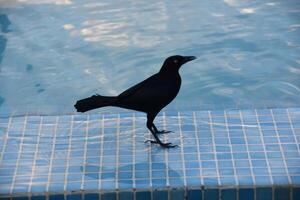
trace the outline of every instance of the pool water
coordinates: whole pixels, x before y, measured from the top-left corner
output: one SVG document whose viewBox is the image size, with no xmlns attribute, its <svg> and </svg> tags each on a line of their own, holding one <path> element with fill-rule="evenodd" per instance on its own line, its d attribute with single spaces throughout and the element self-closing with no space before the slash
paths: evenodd
<svg viewBox="0 0 300 200">
<path fill-rule="evenodd" d="M 240 1 L 236 0 L 184 1 L 142 1 L 50 0 L 0 0 L 0 113 L 4 115 L 29 113 L 52 114 L 62 114 L 75 112 L 73 105 L 76 100 L 98 93 L 104 95 L 116 95 L 131 86 L 157 72 L 166 57 L 176 54 L 197 56 L 198 59 L 185 65 L 181 70 L 183 82 L 179 95 L 166 109 L 197 110 L 232 108 L 299 107 L 300 103 L 300 36 L 300 5 L 298 0 L 266 0 Z M 113 111 L 112 107 L 96 111 L 99 112 Z"/>
</svg>

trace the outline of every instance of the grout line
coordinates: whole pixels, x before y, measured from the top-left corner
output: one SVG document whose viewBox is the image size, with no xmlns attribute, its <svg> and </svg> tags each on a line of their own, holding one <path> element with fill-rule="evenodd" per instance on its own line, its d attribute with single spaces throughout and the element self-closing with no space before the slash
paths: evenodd
<svg viewBox="0 0 300 200">
<path fill-rule="evenodd" d="M 186 173 L 185 169 L 186 171 L 185 163 L 184 152 L 184 148 L 183 135 L 181 127 L 182 123 L 181 120 L 181 116 L 180 112 L 178 112 L 178 116 L 179 130 L 180 139 L 181 147 L 180 145 L 181 154 L 180 152 L 181 156 L 182 164 L 183 177 L 183 181 L 184 187 L 187 187 Z"/>
<path fill-rule="evenodd" d="M 300 140 L 299 142 L 298 139 L 297 139 L 295 130 L 290 116 L 289 111 L 287 108 L 286 110 L 290 125 L 293 135 L 294 139 L 296 143 L 297 144 L 300 144 Z M 300 149 L 299 145 L 297 145 L 298 152 L 299 156 L 300 154 Z"/>
<path fill-rule="evenodd" d="M 103 114 L 102 116 L 102 120 L 100 121 L 101 129 L 101 136 L 103 137 L 99 137 L 103 140 L 100 140 L 100 147 L 101 153 L 100 151 L 99 167 L 100 165 L 99 173 L 98 177 L 99 179 L 98 186 L 99 196 L 101 197 L 102 184 L 101 177 L 102 179 L 101 173 L 102 175 L 102 169 L 104 168 L 100 167 L 103 166 L 103 162 L 104 142 L 104 130 L 105 124 L 104 122 L 105 118 Z"/>
<path fill-rule="evenodd" d="M 230 153 L 232 157 L 231 159 L 233 167 L 234 174 L 235 184 L 237 187 L 237 192 L 238 190 L 239 185 L 238 182 L 237 173 L 235 164 L 234 160 L 233 155 L 232 145 L 230 137 L 230 132 L 228 126 L 226 126 L 226 129 L 229 143 Z M 225 124 L 228 124 L 227 117 L 227 113 L 225 109 L 224 112 L 224 116 Z"/>
<path fill-rule="evenodd" d="M 208 111 L 208 116 L 210 124 L 211 135 L 212 137 L 212 145 L 213 149 L 214 159 L 216 166 L 216 170 L 218 185 L 219 186 L 221 185 L 220 180 L 219 168 L 217 156 L 215 140 L 214 134 L 214 130 L 211 121 L 212 123 L 212 118 L 211 113 L 212 112 Z"/>
<path fill-rule="evenodd" d="M 0 168 L 1 169 L 7 169 L 13 167 L 13 165 L 9 166 Z M 239 160 L 238 158 L 234 160 L 243 161 L 249 160 L 244 158 L 240 159 Z M 252 151 L 250 152 L 257 153 L 264 153 L 264 151 Z M 257 161 L 262 160 L 266 160 L 263 158 L 259 158 L 255 159 L 252 159 Z M 268 153 L 278 153 L 278 151 L 268 151 Z M 228 161 L 228 159 L 217 159 L 220 161 Z M 178 162 L 173 160 L 174 161 L 169 161 L 169 163 L 173 163 Z M 68 166 L 78 166 L 75 164 L 71 164 Z M 94 156 L 90 158 L 99 158 L 101 157 Z M 133 164 L 129 162 L 127 163 L 126 163 L 125 162 L 121 164 Z M 291 160 L 297 159 L 299 158 L 288 158 Z M 246 153 L 246 151 L 244 152 L 233 152 L 236 153 Z M 212 154 L 215 152 L 210 152 L 208 153 L 204 153 L 207 154 Z M 203 167 L 203 169 L 209 169 L 211 168 Z M 7 177 L 4 175 L 0 175 L 0 177 Z M 229 152 L 218 152 L 221 153 L 231 153 Z M 193 153 L 189 154 L 183 154 L 186 155 L 193 155 Z M 25 160 L 21 159 L 24 161 L 30 161 L 30 159 Z M 190 162 L 195 162 L 198 160 L 193 160 Z M 112 163 L 108 163 L 107 161 L 107 164 L 115 164 L 114 162 Z M 79 159 L 82 157 L 73 157 Z M 276 168 L 281 166 L 281 165 L 279 166 L 273 166 Z M 157 162 L 151 162 L 154 163 L 160 163 L 159 161 Z M 171 154 L 175 156 L 178 154 Z M 278 160 L 280 159 L 278 158 L 273 158 Z M 65 159 L 67 161 L 72 159 Z M 294 167 L 296 167 L 300 166 L 300 164 L 296 166 Z M 264 168 L 262 167 L 255 167 L 258 168 Z M 21 174 L 21 175 L 18 176 L 26 176 Z M 296 151 L 290 151 L 293 152 L 298 152 Z M 129 155 L 124 155 L 127 156 L 131 156 Z M 107 156 L 102 156 L 105 157 L 109 157 Z M 20 166 L 24 166 L 22 165 L 20 164 Z M 206 161 L 205 159 L 204 161 Z M 241 168 L 243 168 L 242 166 Z"/>
<path fill-rule="evenodd" d="M 18 155 L 16 163 L 16 167 L 15 168 L 12 182 L 10 190 L 10 193 L 12 196 L 14 188 L 16 180 L 16 178 L 19 166 L 20 159 L 23 147 L 23 144 L 25 133 L 26 128 L 27 124 L 27 114 L 24 118 L 24 123 L 22 133 L 21 140 L 19 146 L 20 146 L 19 148 Z"/>
<path fill-rule="evenodd" d="M 81 191 L 84 191 L 84 184 L 86 172 L 87 158 L 87 147 L 88 141 L 89 125 L 89 115 L 85 115 L 87 116 L 86 123 L 86 125 L 84 133 L 85 133 L 84 140 L 84 144 L 83 159 L 82 174 L 81 185 L 80 187 Z"/>
<path fill-rule="evenodd" d="M 58 127 L 59 117 L 56 117 L 56 121 L 54 131 L 54 135 L 52 141 L 52 146 L 50 159 L 49 168 L 47 176 L 48 178 L 47 177 L 46 190 L 45 189 L 47 195 L 49 191 L 49 189 L 51 178 L 52 166 L 54 157 L 55 147 L 56 141 L 57 131 Z"/>
<path fill-rule="evenodd" d="M 246 134 L 246 132 L 243 126 L 242 125 L 242 130 L 244 137 L 246 148 L 249 160 L 248 158 L 248 160 L 250 168 L 251 177 L 253 182 L 254 195 L 254 199 L 256 199 L 256 186 L 255 188 L 256 182 L 254 176 L 253 168 L 249 149 L 248 142 Z M 242 113 L 243 112 L 239 111 L 240 116 L 241 124 L 244 124 L 243 115 L 242 117 Z"/>
<path fill-rule="evenodd" d="M 119 186 L 119 158 L 120 144 L 120 140 L 119 142 L 120 138 L 119 136 L 120 134 L 120 114 L 118 114 L 117 121 L 116 139 L 116 169 L 115 180 L 116 196 L 116 200 L 119 200 L 119 194 L 118 196 Z"/>
<path fill-rule="evenodd" d="M 151 196 L 151 200 L 153 200 L 153 187 L 152 178 L 153 180 L 152 175 L 152 146 L 150 142 L 149 149 L 148 159 L 149 161 L 149 174 L 150 184 Z"/>
<path fill-rule="evenodd" d="M 70 128 L 69 137 L 68 144 L 67 157 L 67 161 L 65 165 L 64 182 L 64 191 L 68 190 L 67 189 L 67 184 L 68 174 L 70 163 L 70 161 L 69 163 L 71 151 L 72 143 L 73 128 L 74 122 L 74 116 L 71 116 Z"/>
<path fill-rule="evenodd" d="M 197 120 L 195 112 L 193 112 L 193 119 L 195 131 L 194 130 L 195 134 L 196 142 L 197 156 L 197 160 L 199 164 L 199 168 L 200 182 L 200 186 L 204 186 L 204 182 L 203 178 L 201 157 L 199 148 L 200 146 L 199 142 L 198 131 Z"/>
<path fill-rule="evenodd" d="M 9 136 L 9 131 L 12 121 L 12 117 L 9 117 L 9 119 L 7 125 L 7 129 L 5 135 L 3 137 L 4 143 L 2 148 L 3 148 L 0 155 L 0 163 L 1 165 L 4 155 L 7 145 L 8 138 Z"/>
<path fill-rule="evenodd" d="M 296 142 L 286 142 L 282 144 L 299 144 Z M 269 142 L 271 143 L 265 143 L 268 145 L 272 145 L 277 144 L 279 143 Z M 23 153 L 36 153 L 33 151 L 23 151 Z M 277 136 L 263 136 L 266 138 L 274 138 Z M 245 151 L 234 151 L 234 153 L 243 153 L 247 151 Z M 232 146 L 244 146 L 241 144 L 232 144 Z M 188 147 L 198 147 L 195 145 L 185 145 Z M 63 152 L 66 150 L 59 150 L 59 149 L 55 151 L 59 153 L 61 152 Z M 84 148 L 76 148 L 77 151 L 82 150 L 83 152 Z M 257 144 L 250 144 L 247 146 L 257 146 Z M 220 139 L 222 138 L 225 139 L 228 137 L 214 137 Z M 278 151 L 272 150 L 267 151 L 270 152 L 276 152 Z M 237 138 L 239 139 L 244 137 L 230 137 L 233 138 Z M 256 138 L 259 136 L 251 137 L 251 136 L 247 138 Z M 212 145 L 200 145 L 206 147 L 207 146 L 208 147 Z M 169 152 L 170 155 L 177 154 L 175 153 Z M 186 155 L 192 154 L 194 153 L 183 153 Z M 296 150 L 287 150 L 292 152 L 294 151 L 299 152 Z M 13 151 L 9 152 L 4 152 L 7 153 L 16 153 Z M 213 151 L 209 152 L 205 152 L 204 154 L 209 153 L 213 153 Z M 226 146 L 226 144 L 222 144 L 218 146 Z M 222 151 L 224 152 L 219 152 L 222 153 L 229 153 L 226 151 Z M 264 152 L 259 150 L 258 150 L 254 152 Z M 288 136 L 281 136 L 284 137 L 290 137 L 290 135 Z M 82 158 L 79 156 L 77 157 L 73 157 L 76 158 Z M 29 159 L 23 158 L 25 159 L 23 160 L 31 160 Z M 190 139 L 197 139 L 195 138 L 187 138 Z M 107 141 L 105 142 L 109 143 L 111 142 Z M 98 157 L 96 156 L 90 156 L 93 157 Z M 11 138 L 13 137 L 8 137 Z M 77 140 L 76 142 L 78 142 Z M 43 144 L 42 142 L 41 144 Z M 170 162 L 172 162 L 171 160 Z"/>
<path fill-rule="evenodd" d="M 272 186 L 274 183 L 271 170 L 269 160 L 268 158 L 266 149 L 265 144 L 264 138 L 262 132 L 259 121 L 258 115 L 256 115 L 256 122 L 257 122 L 260 135 L 260 137 L 262 141 L 262 145 L 264 154 L 266 159 L 265 159 L 267 164 L 267 168 L 269 173 L 269 176 Z M 257 113 L 257 111 L 255 108 L 255 113 Z"/>
<path fill-rule="evenodd" d="M 30 193 L 31 191 L 33 181 L 33 177 L 35 173 L 37 157 L 40 143 L 42 128 L 43 120 L 43 116 L 41 116 L 40 121 L 39 127 L 38 128 L 37 141 L 34 155 L 34 159 L 32 165 L 32 170 L 29 183 L 27 192 Z"/>
<path fill-rule="evenodd" d="M 231 161 L 232 159 L 232 163 L 234 174 L 234 179 L 236 187 L 236 196 L 238 200 L 239 198 L 239 194 L 240 196 L 239 190 L 239 186 L 238 181 L 236 168 L 233 156 L 232 146 L 231 139 L 229 132 L 230 132 L 228 127 L 227 114 L 226 110 L 224 110 L 224 120 L 226 125 L 226 129 L 229 143 L 230 151 L 230 152 L 232 156 Z"/>
<path fill-rule="evenodd" d="M 222 177 L 224 177 L 229 178 L 234 176 L 231 175 L 222 175 Z M 287 175 L 284 173 L 279 173 L 275 175 L 282 175 L 280 176 Z M 247 167 L 239 167 L 239 169 L 250 169 Z M 29 177 L 26 175 L 18 175 L 18 177 Z M 81 175 L 81 173 L 72 173 L 72 175 Z M 291 175 L 300 176 L 300 173 L 296 173 Z M 189 168 L 189 170 L 196 170 L 199 168 Z M 129 180 L 132 178 L 125 178 L 123 179 L 119 179 L 122 180 Z M 56 175 L 64 175 L 64 173 L 56 173 Z M 202 176 L 208 178 L 211 176 L 209 175 L 204 175 Z M 1 176 L 1 178 L 7 178 L 11 176 L 9 176 Z M 246 177 L 249 175 L 239 175 L 242 177 Z M 143 178 L 136 178 L 136 180 L 141 180 L 145 178 Z M 80 182 L 75 180 L 74 181 L 70 180 L 69 182 Z M 129 171 L 120 171 L 122 172 L 126 172 L 130 173 L 131 171 L 127 170 Z M 257 169 L 264 169 L 264 167 L 259 167 L 261 168 L 254 168 Z M 41 176 L 47 176 L 47 174 L 41 174 Z M 160 172 L 162 170 L 155 170 L 156 172 Z M 214 168 L 203 168 L 206 169 L 216 169 Z M 276 167 L 275 169 L 281 169 L 280 167 Z M 87 182 L 91 181 L 93 180 L 84 180 Z M 224 169 L 233 169 L 231 168 L 221 168 Z M 152 179 L 161 179 L 157 177 Z M 41 181 L 37 183 L 46 183 Z M 109 172 L 115 172 L 113 171 L 106 171 Z M 177 178 L 175 177 L 168 177 L 171 178 Z M 194 177 L 192 176 L 186 176 L 189 177 Z M 300 166 L 295 166 L 298 167 Z M 196 176 L 199 177 L 201 176 Z M 141 172 L 140 170 L 139 172 Z M 263 174 L 262 176 L 264 176 Z"/>
<path fill-rule="evenodd" d="M 277 124 L 276 124 L 274 116 L 273 111 L 274 110 L 270 109 L 271 116 L 273 120 L 274 128 L 275 126 L 275 131 L 277 138 L 277 139 L 279 146 L 283 162 L 285 171 L 286 173 L 286 175 L 288 179 L 289 184 L 291 185 L 292 181 L 291 183 L 291 178 L 288 171 L 287 166 L 286 160 L 285 158 L 284 151 L 282 146 L 282 142 L 281 144 L 279 134 L 278 132 L 277 129 Z"/>
<path fill-rule="evenodd" d="M 169 151 L 164 151 L 165 160 L 165 164 L 166 178 L 166 186 L 168 187 L 170 186 L 169 173 L 169 162 L 168 155 Z M 163 112 L 163 129 L 167 130 L 166 129 L 166 119 L 165 112 Z M 165 133 L 164 136 L 165 141 L 167 141 L 168 138 L 167 137 Z"/>
<path fill-rule="evenodd" d="M 136 126 L 135 117 L 135 113 L 133 113 L 132 118 L 133 119 L 132 124 L 133 127 L 132 131 L 133 129 L 132 136 L 132 149 L 133 147 L 132 151 L 133 155 L 132 156 L 132 177 L 133 183 L 132 181 L 133 186 L 132 184 L 133 188 L 132 186 L 133 192 L 133 199 L 136 200 L 136 191 L 135 193 L 136 189 L 135 172 L 136 171 L 135 166 L 136 161 L 135 159 L 136 151 L 135 153 L 136 148 L 135 146 L 136 140 L 135 142 L 136 132 Z"/>
</svg>

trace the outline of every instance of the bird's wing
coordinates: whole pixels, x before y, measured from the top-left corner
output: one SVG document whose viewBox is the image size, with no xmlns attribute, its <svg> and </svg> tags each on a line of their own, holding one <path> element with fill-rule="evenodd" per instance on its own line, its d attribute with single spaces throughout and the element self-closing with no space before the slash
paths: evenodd
<svg viewBox="0 0 300 200">
<path fill-rule="evenodd" d="M 137 92 L 146 87 L 148 87 L 148 86 L 147 82 L 148 83 L 152 81 L 157 78 L 157 74 L 154 74 L 154 75 L 139 83 L 135 85 L 121 93 L 118 97 L 119 100 L 121 100 L 125 98 L 133 95 Z"/>
</svg>

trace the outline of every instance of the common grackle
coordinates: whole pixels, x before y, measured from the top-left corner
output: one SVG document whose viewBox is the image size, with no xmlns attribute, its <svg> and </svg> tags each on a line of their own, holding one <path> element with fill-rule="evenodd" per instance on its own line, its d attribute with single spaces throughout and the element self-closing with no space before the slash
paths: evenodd
<svg viewBox="0 0 300 200">
<path fill-rule="evenodd" d="M 126 90 L 117 96 L 102 96 L 97 94 L 87 98 L 77 101 L 75 105 L 74 105 L 78 112 L 85 112 L 94 109 L 106 106 L 112 106 L 124 108 L 144 112 L 147 114 L 147 127 L 151 132 L 156 140 L 147 140 L 153 143 L 157 143 L 166 148 L 174 147 L 178 146 L 170 143 L 163 143 L 156 134 L 169 133 L 170 131 L 163 130 L 159 131 L 156 127 L 153 122 L 156 116 L 160 111 L 163 108 L 171 102 L 175 98 L 179 91 L 181 84 L 181 78 L 179 72 L 180 67 L 187 62 L 197 59 L 193 56 L 185 56 L 175 55 L 167 58 L 164 62 L 159 72 L 153 75 L 145 80 L 130 88 Z"/>
</svg>

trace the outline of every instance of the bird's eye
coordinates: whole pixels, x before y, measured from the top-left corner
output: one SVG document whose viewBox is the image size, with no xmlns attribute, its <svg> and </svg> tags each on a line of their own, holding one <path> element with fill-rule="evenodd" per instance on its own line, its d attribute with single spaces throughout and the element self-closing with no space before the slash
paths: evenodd
<svg viewBox="0 0 300 200">
<path fill-rule="evenodd" d="M 175 58 L 174 63 L 178 63 L 178 60 L 176 59 Z"/>
</svg>

